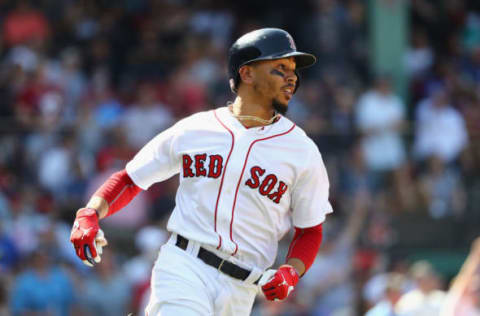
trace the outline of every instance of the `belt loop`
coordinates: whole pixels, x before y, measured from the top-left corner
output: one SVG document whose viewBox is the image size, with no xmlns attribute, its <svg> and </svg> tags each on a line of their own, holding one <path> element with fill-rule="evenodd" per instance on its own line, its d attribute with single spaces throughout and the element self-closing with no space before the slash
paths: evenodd
<svg viewBox="0 0 480 316">
<path fill-rule="evenodd" d="M 221 263 L 220 264 L 217 269 L 219 271 L 223 271 L 221 269 L 225 261 L 225 259 L 222 259 Z"/>
<path fill-rule="evenodd" d="M 189 245 L 188 243 L 187 251 L 194 256 L 197 257 L 199 252 L 200 247 L 200 243 L 190 240 L 189 241 Z"/>
<path fill-rule="evenodd" d="M 245 282 L 253 284 L 257 284 L 255 282 L 259 280 L 259 279 L 263 274 L 264 271 L 258 268 L 254 267 L 253 267 L 249 275 L 245 281 Z"/>
<path fill-rule="evenodd" d="M 176 245 L 177 239 L 177 235 L 176 233 L 172 233 L 170 237 L 167 242 L 168 243 L 172 243 L 170 244 Z"/>
</svg>

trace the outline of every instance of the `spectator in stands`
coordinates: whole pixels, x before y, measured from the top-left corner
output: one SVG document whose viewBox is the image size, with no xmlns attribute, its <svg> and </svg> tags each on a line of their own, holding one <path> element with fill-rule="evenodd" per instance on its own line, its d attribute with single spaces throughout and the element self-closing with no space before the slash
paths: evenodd
<svg viewBox="0 0 480 316">
<path fill-rule="evenodd" d="M 363 150 L 361 144 L 357 143 L 352 146 L 349 151 L 344 163 L 342 165 L 339 176 L 340 179 L 339 184 L 340 197 L 344 202 L 350 201 L 360 194 L 373 191 L 375 184 L 375 179 L 367 169 Z"/>
<path fill-rule="evenodd" d="M 132 149 L 138 150 L 140 148 L 157 134 L 170 126 L 173 122 L 173 116 L 170 111 L 169 108 L 158 101 L 154 85 L 149 84 L 142 84 L 138 89 L 136 101 L 128 107 L 126 111 L 122 114 L 121 124 L 125 129 L 127 140 Z"/>
<path fill-rule="evenodd" d="M 415 171 L 414 164 L 410 161 L 409 161 L 394 171 L 389 180 L 387 187 L 382 192 L 385 203 L 386 210 L 393 214 L 410 213 L 422 211 L 425 209 L 425 202 L 422 198 L 419 181 Z"/>
<path fill-rule="evenodd" d="M 422 161 L 433 155 L 437 156 L 447 163 L 455 161 L 468 143 L 468 137 L 464 120 L 460 112 L 450 105 L 450 97 L 445 86 L 437 86 L 432 88 L 430 97 L 420 102 L 416 111 L 415 120 L 416 127 L 415 131 L 414 152 L 416 157 Z"/>
<path fill-rule="evenodd" d="M 452 168 L 448 168 L 443 160 L 436 156 L 433 156 L 428 159 L 426 173 L 422 175 L 419 180 L 420 186 L 420 191 L 427 207 L 429 214 L 434 218 L 439 218 L 449 216 L 454 216 L 458 218 L 462 216 L 465 208 L 465 191 L 463 183 L 458 172 Z"/>
<path fill-rule="evenodd" d="M 74 168 L 74 160 L 77 158 L 75 154 L 76 149 L 75 146 L 75 135 L 68 131 L 64 131 L 64 134 L 60 135 L 60 141 L 54 146 L 46 151 L 39 157 L 38 174 L 38 178 L 40 183 L 51 192 L 62 197 L 62 193 L 66 193 L 67 187 L 69 183 L 72 179 L 71 172 Z"/>
<path fill-rule="evenodd" d="M 32 254 L 30 262 L 31 266 L 17 276 L 14 281 L 13 289 L 11 295 L 10 308 L 13 316 L 28 315 L 28 313 L 40 313 L 44 315 L 52 314 L 53 315 L 66 316 L 70 315 L 74 300 L 74 289 L 70 279 L 66 272 L 61 268 L 53 264 L 47 248 L 38 248 Z"/>
<path fill-rule="evenodd" d="M 405 277 L 400 274 L 392 273 L 387 276 L 385 292 L 384 290 L 384 298 L 379 302 L 367 312 L 365 316 L 395 316 L 399 315 L 395 312 L 394 308 L 396 304 L 404 293 L 405 285 Z"/>
<path fill-rule="evenodd" d="M 89 276 L 85 281 L 84 286 L 85 290 L 82 294 L 82 306 L 85 310 L 85 315 L 112 316 L 127 315 L 129 307 L 128 305 L 131 299 L 130 294 L 130 290 L 126 276 L 119 270 L 111 249 L 106 248 L 102 255 L 102 264 L 95 269 L 94 274 Z"/>
<path fill-rule="evenodd" d="M 7 45 L 11 46 L 21 44 L 31 40 L 43 40 L 50 34 L 49 24 L 43 13 L 34 9 L 31 5 L 28 0 L 22 0 L 17 2 L 16 8 L 8 13 L 3 24 L 3 37 Z"/>
<path fill-rule="evenodd" d="M 60 90 L 65 109 L 61 113 L 65 121 L 69 123 L 75 120 L 79 113 L 78 104 L 84 96 L 87 90 L 87 79 L 82 68 L 82 57 L 81 52 L 78 48 L 68 47 L 61 52 L 59 58 L 51 60 L 46 66 L 47 70 L 47 80 L 50 82 Z"/>
<path fill-rule="evenodd" d="M 333 144 L 337 149 L 334 154 L 341 155 L 345 155 L 349 148 L 352 148 L 355 141 L 354 105 L 357 100 L 357 97 L 353 88 L 342 86 L 335 87 L 333 98 L 334 103 L 332 107 L 329 120 L 331 122 L 329 130 L 334 134 L 332 136 Z"/>
<path fill-rule="evenodd" d="M 406 51 L 404 62 L 408 73 L 411 79 L 417 79 L 426 75 L 428 71 L 433 64 L 434 60 L 434 53 L 429 41 L 427 33 L 422 29 L 418 30 L 413 30 L 411 47 Z"/>
<path fill-rule="evenodd" d="M 384 75 L 380 75 L 376 78 L 374 87 L 361 96 L 356 108 L 356 121 L 357 127 L 363 136 L 362 143 L 362 148 L 364 153 L 366 164 L 369 170 L 379 174 L 394 170 L 402 165 L 406 160 L 405 146 L 401 136 L 401 132 L 404 126 L 405 112 L 405 106 L 400 98 L 393 93 L 389 76 Z"/>
<path fill-rule="evenodd" d="M 0 273 L 5 273 L 13 272 L 16 264 L 18 264 L 20 258 L 19 257 L 18 250 L 15 244 L 11 238 L 6 233 L 0 223 Z"/>
<path fill-rule="evenodd" d="M 395 306 L 395 310 L 398 316 L 426 316 L 439 315 L 445 300 L 446 293 L 439 288 L 441 288 L 441 284 L 439 276 L 430 263 L 426 261 L 418 261 L 413 264 L 410 270 L 412 276 L 416 283 L 416 287 L 403 295 L 399 300 Z"/>
<path fill-rule="evenodd" d="M 399 275 L 403 277 L 402 286 L 402 295 L 413 287 L 414 282 L 410 279 L 408 274 L 409 264 L 404 258 L 395 260 L 386 256 L 380 260 L 378 260 L 377 265 L 372 271 L 372 275 L 365 283 L 362 290 L 362 294 L 365 303 L 368 310 L 382 301 L 385 297 L 386 288 L 392 276 Z M 391 260 L 387 267 L 386 260 Z"/>
</svg>

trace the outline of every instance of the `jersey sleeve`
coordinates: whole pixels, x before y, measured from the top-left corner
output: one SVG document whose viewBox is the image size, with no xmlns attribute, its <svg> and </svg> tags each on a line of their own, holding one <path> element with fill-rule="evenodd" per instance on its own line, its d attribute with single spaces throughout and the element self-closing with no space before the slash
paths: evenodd
<svg viewBox="0 0 480 316">
<path fill-rule="evenodd" d="M 294 227 L 303 228 L 315 226 L 323 222 L 327 214 L 333 212 L 332 207 L 328 200 L 329 194 L 329 182 L 327 172 L 320 154 L 316 146 L 311 152 L 296 182 L 292 192 L 292 219 Z"/>
<path fill-rule="evenodd" d="M 132 160 L 127 163 L 126 168 L 127 173 L 136 185 L 146 191 L 152 184 L 163 181 L 171 177 L 180 171 L 180 163 L 179 159 L 175 153 L 175 148 L 176 140 L 181 132 L 181 121 L 173 126 L 159 134 L 146 144 L 135 156 Z"/>
</svg>

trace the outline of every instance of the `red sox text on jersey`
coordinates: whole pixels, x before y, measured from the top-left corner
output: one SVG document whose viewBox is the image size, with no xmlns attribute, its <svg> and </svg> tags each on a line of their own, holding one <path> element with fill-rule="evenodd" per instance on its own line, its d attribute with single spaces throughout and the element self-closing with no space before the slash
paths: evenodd
<svg viewBox="0 0 480 316">
<path fill-rule="evenodd" d="M 183 177 L 186 178 L 200 177 L 217 178 L 222 174 L 223 164 L 223 157 L 217 154 L 211 155 L 204 153 L 194 155 L 192 159 L 191 155 L 185 154 L 182 156 L 183 166 Z M 253 166 L 250 170 L 250 177 L 244 184 L 253 189 L 257 189 L 261 195 L 266 196 L 275 203 L 279 203 L 284 193 L 287 191 L 288 187 L 284 181 L 279 181 L 277 176 L 274 174 L 269 174 L 265 176 L 266 170 L 259 166 Z M 207 162 L 207 156 L 208 158 L 208 166 L 204 166 Z"/>
</svg>

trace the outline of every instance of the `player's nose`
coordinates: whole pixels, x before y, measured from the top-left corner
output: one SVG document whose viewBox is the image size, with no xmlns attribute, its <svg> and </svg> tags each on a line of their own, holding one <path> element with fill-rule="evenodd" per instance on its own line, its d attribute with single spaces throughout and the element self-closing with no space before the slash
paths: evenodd
<svg viewBox="0 0 480 316">
<path fill-rule="evenodd" d="M 297 82 L 298 78 L 296 74 L 294 73 L 285 78 L 287 83 L 287 87 L 291 87 L 291 88 L 295 89 Z"/>
<path fill-rule="evenodd" d="M 286 80 L 289 84 L 296 85 L 296 83 L 298 79 L 297 73 L 293 72 L 291 73 L 287 76 L 286 75 Z"/>
</svg>

